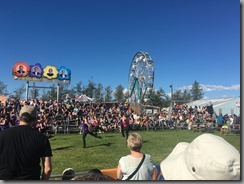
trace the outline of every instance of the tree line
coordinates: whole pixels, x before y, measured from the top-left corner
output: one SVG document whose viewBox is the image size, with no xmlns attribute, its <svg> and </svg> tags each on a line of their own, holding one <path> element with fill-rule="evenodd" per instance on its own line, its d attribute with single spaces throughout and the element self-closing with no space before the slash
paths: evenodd
<svg viewBox="0 0 244 184">
<path fill-rule="evenodd" d="M 70 84 L 65 84 L 59 83 L 59 101 L 65 100 L 67 93 L 71 97 L 83 94 L 91 98 L 96 102 L 124 102 L 128 99 L 129 95 L 129 91 L 125 89 L 122 85 L 118 85 L 114 90 L 111 86 L 107 86 L 104 88 L 103 84 L 97 82 L 97 84 L 90 80 L 88 80 L 88 84 L 84 85 L 81 81 L 77 82 L 74 87 L 71 87 Z M 147 105 L 157 106 L 161 108 L 165 107 L 169 107 L 172 101 L 181 104 L 187 103 L 193 101 L 202 99 L 204 94 L 202 86 L 196 80 L 192 85 L 190 90 L 177 90 L 173 92 L 172 96 L 165 93 L 165 91 L 161 88 L 153 90 L 151 94 L 150 99 L 143 103 Z M 29 99 L 33 99 L 37 98 L 45 100 L 56 99 L 57 97 L 57 88 L 55 84 L 53 84 L 47 89 L 42 89 L 42 93 L 39 88 L 29 88 Z M 7 95 L 11 98 L 24 99 L 22 95 L 26 93 L 26 88 L 24 84 L 21 85 L 17 88 L 11 93 L 8 94 L 7 85 L 0 81 L 0 95 Z M 35 83 L 32 84 L 35 86 Z"/>
</svg>

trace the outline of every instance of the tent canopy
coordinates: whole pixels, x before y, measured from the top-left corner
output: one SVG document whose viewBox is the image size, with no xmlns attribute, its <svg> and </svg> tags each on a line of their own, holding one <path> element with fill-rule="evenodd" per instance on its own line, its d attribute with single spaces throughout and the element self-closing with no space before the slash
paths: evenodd
<svg viewBox="0 0 244 184">
<path fill-rule="evenodd" d="M 213 105 L 213 109 L 217 115 L 218 114 L 221 112 L 224 116 L 224 114 L 234 114 L 239 115 L 240 111 L 240 97 L 236 97 L 238 98 L 227 98 L 209 99 L 204 99 L 191 102 L 186 105 L 194 107 L 195 105 L 198 106 L 207 106 L 211 104 Z"/>
<path fill-rule="evenodd" d="M 79 98 L 76 99 L 76 101 L 85 102 L 92 102 L 93 100 L 93 99 L 85 95 L 81 95 L 77 97 Z"/>
</svg>

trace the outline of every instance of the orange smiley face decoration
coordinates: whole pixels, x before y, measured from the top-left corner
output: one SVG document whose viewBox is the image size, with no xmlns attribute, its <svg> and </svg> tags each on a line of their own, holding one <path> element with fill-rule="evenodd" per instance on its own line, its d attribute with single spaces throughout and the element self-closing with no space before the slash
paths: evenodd
<svg viewBox="0 0 244 184">
<path fill-rule="evenodd" d="M 12 71 L 15 76 L 20 77 L 24 77 L 28 75 L 30 71 L 30 69 L 29 65 L 25 62 L 17 62 L 13 67 Z"/>
</svg>

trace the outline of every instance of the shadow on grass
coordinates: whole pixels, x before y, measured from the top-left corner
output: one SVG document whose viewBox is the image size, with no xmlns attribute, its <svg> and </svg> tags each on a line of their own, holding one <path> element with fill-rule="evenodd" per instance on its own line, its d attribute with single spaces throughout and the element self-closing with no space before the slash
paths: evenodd
<svg viewBox="0 0 244 184">
<path fill-rule="evenodd" d="M 50 140 L 54 141 L 67 140 L 71 138 L 68 137 L 60 137 L 56 138 L 55 136 L 48 136 L 48 139 L 52 139 Z"/>
<path fill-rule="evenodd" d="M 101 144 L 92 146 L 88 146 L 85 148 L 91 148 L 95 147 L 104 146 L 110 147 L 112 144 L 113 143 L 103 143 L 105 144 Z"/>
<path fill-rule="evenodd" d="M 59 150 L 63 150 L 71 148 L 71 146 L 66 146 L 68 147 L 61 147 L 53 149 L 53 151 Z"/>
<path fill-rule="evenodd" d="M 146 143 L 150 143 L 150 141 L 144 140 L 143 139 L 143 144 Z"/>
</svg>

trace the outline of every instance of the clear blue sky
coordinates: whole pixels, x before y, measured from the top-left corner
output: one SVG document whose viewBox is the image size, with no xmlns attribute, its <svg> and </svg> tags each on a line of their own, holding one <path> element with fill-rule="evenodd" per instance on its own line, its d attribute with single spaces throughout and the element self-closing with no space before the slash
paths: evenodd
<svg viewBox="0 0 244 184">
<path fill-rule="evenodd" d="M 91 80 L 96 83 L 102 83 L 104 88 L 109 85 L 114 89 L 120 84 L 126 89 L 128 85 L 128 75 L 130 64 L 135 54 L 139 51 L 145 51 L 149 53 L 154 61 L 155 73 L 154 88 L 157 89 L 161 87 L 166 93 L 170 93 L 169 85 L 173 83 L 173 89 L 178 90 L 192 85 L 195 80 L 204 87 L 205 98 L 236 97 L 240 96 L 240 0 L 234 0 L 114 0 L 0 0 L 0 53 L 1 81 L 7 84 L 8 93 L 26 82 L 18 80 L 14 82 L 11 72 L 13 65 L 18 61 L 24 61 L 31 65 L 38 63 L 44 65 L 64 66 L 71 70 L 71 87 L 81 80 L 85 86 Z M 38 85 L 50 86 L 50 83 L 38 83 Z"/>
</svg>

